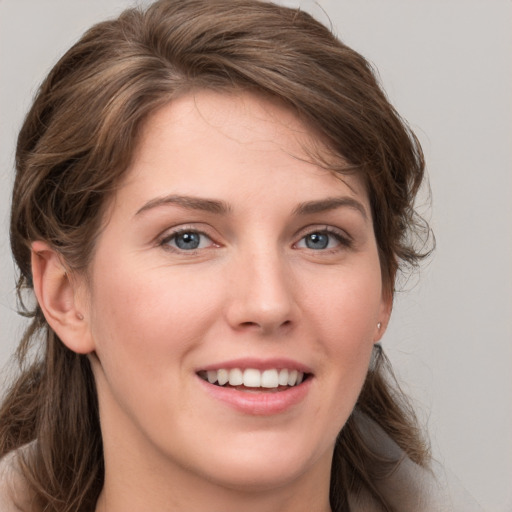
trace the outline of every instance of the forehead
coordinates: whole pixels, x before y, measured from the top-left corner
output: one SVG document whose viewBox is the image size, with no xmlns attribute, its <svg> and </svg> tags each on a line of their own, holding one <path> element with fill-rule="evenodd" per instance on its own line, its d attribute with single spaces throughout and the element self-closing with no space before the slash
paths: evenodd
<svg viewBox="0 0 512 512">
<path fill-rule="evenodd" d="M 318 155 L 322 161 L 334 160 L 313 129 L 304 124 L 293 111 L 277 100 L 246 92 L 236 93 L 222 93 L 210 91 L 200 91 L 179 97 L 155 112 L 145 121 L 133 158 L 122 188 L 130 188 L 136 192 L 156 196 L 162 193 L 161 189 L 175 188 L 180 193 L 196 193 L 209 196 L 222 194 L 226 184 L 238 187 L 240 195 L 264 187 L 270 192 L 280 190 L 281 197 L 305 194 L 324 196 L 342 191 L 366 199 L 366 191 L 361 177 L 351 174 L 339 175 L 319 164 Z M 339 156 L 334 163 L 338 169 L 345 163 Z"/>
<path fill-rule="evenodd" d="M 282 149 L 298 153 L 304 150 L 304 144 L 319 143 L 312 128 L 303 123 L 293 111 L 277 98 L 247 91 L 230 92 L 226 91 L 198 90 L 177 97 L 148 117 L 141 133 L 140 144 L 137 152 L 140 153 L 140 146 L 158 140 L 159 133 L 165 136 L 172 135 L 180 137 L 224 137 L 255 150 L 260 149 L 269 150 L 269 141 Z"/>
</svg>

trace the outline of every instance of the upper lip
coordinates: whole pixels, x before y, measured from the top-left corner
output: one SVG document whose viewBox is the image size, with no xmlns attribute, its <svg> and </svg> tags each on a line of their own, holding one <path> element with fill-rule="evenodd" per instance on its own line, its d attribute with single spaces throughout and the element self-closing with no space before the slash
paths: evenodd
<svg viewBox="0 0 512 512">
<path fill-rule="evenodd" d="M 250 368 L 259 370 L 261 371 L 269 369 L 281 369 L 296 370 L 305 373 L 312 373 L 311 368 L 304 364 L 289 358 L 273 358 L 269 359 L 249 358 L 240 358 L 227 361 L 216 362 L 197 368 L 196 373 L 200 371 L 204 371 L 224 369 L 228 370 L 233 368 L 246 369 Z"/>
</svg>

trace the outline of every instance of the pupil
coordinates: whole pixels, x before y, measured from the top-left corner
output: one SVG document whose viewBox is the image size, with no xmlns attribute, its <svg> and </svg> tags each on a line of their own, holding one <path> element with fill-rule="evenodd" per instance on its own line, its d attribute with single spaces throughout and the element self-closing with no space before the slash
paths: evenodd
<svg viewBox="0 0 512 512">
<path fill-rule="evenodd" d="M 312 233 L 306 237 L 306 246 L 311 249 L 325 249 L 328 245 L 329 240 L 328 235 L 321 233 Z"/>
<path fill-rule="evenodd" d="M 177 247 L 184 250 L 197 249 L 200 243 L 200 235 L 197 233 L 183 233 L 176 236 L 175 242 Z"/>
</svg>

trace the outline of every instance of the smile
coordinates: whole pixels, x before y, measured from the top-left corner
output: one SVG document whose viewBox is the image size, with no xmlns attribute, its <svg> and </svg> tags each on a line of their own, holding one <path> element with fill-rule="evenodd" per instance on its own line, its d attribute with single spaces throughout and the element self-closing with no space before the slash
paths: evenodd
<svg viewBox="0 0 512 512">
<path fill-rule="evenodd" d="M 264 359 L 247 357 L 234 360 L 219 362 L 197 368 L 195 372 L 198 381 L 205 393 L 215 400 L 244 415 L 259 416 L 265 416 L 277 414 L 283 414 L 300 406 L 307 398 L 314 387 L 315 377 L 313 369 L 301 362 L 286 358 L 268 358 Z"/>
<path fill-rule="evenodd" d="M 234 387 L 241 390 L 245 388 L 254 390 L 258 389 L 281 390 L 300 385 L 308 375 L 295 369 L 266 369 L 261 371 L 257 369 L 251 368 L 242 369 L 236 368 L 227 369 L 221 368 L 216 370 L 205 370 L 198 372 L 198 376 L 211 384 L 224 387 Z"/>
</svg>

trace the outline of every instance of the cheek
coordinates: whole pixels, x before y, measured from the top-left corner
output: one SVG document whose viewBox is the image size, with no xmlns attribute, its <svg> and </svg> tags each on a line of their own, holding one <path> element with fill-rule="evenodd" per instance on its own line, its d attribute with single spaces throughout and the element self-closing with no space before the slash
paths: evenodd
<svg viewBox="0 0 512 512">
<path fill-rule="evenodd" d="M 110 273 L 98 276 L 95 284 L 93 297 L 91 302 L 94 306 L 92 321 L 93 336 L 96 344 L 99 357 L 115 356 L 118 360 L 126 358 L 127 364 L 138 364 L 144 360 L 155 368 L 171 356 L 178 357 L 200 342 L 201 335 L 217 314 L 215 307 L 219 302 L 212 289 L 204 286 L 204 280 L 193 279 L 189 272 L 158 268 L 153 271 L 146 269 L 142 273 L 119 265 Z"/>
<path fill-rule="evenodd" d="M 191 368 L 187 356 L 203 341 L 204 335 L 219 315 L 214 306 L 220 301 L 213 298 L 211 290 L 204 290 L 203 280 L 193 280 L 185 271 L 175 272 L 162 268 L 137 273 L 120 265 L 103 275 L 98 274 L 92 302 L 94 306 L 92 328 L 92 334 L 96 344 L 96 354 L 99 363 L 96 367 L 95 376 L 102 407 L 104 421 L 117 421 L 121 418 L 129 417 L 143 430 L 157 429 L 161 426 L 177 424 L 180 420 L 179 412 L 187 409 L 186 394 L 183 387 Z"/>
<path fill-rule="evenodd" d="M 379 267 L 373 264 L 360 266 L 357 272 L 352 268 L 345 272 L 340 272 L 329 280 L 324 282 L 323 293 L 317 293 L 315 299 L 310 301 L 307 307 L 314 316 L 313 321 L 320 341 L 318 345 L 332 390 L 332 402 L 328 405 L 345 420 L 356 400 L 366 377 L 373 348 L 377 325 L 382 306 L 382 290 Z"/>
<path fill-rule="evenodd" d="M 376 327 L 382 307 L 382 288 L 379 267 L 374 265 L 364 265 L 357 269 L 348 268 L 338 272 L 333 272 L 315 286 L 316 291 L 312 294 L 310 286 L 303 294 L 308 297 L 305 308 L 315 315 L 316 322 L 330 340 L 336 339 L 343 340 L 349 345 L 353 344 L 358 345 L 366 340 L 372 342 Z"/>
</svg>

